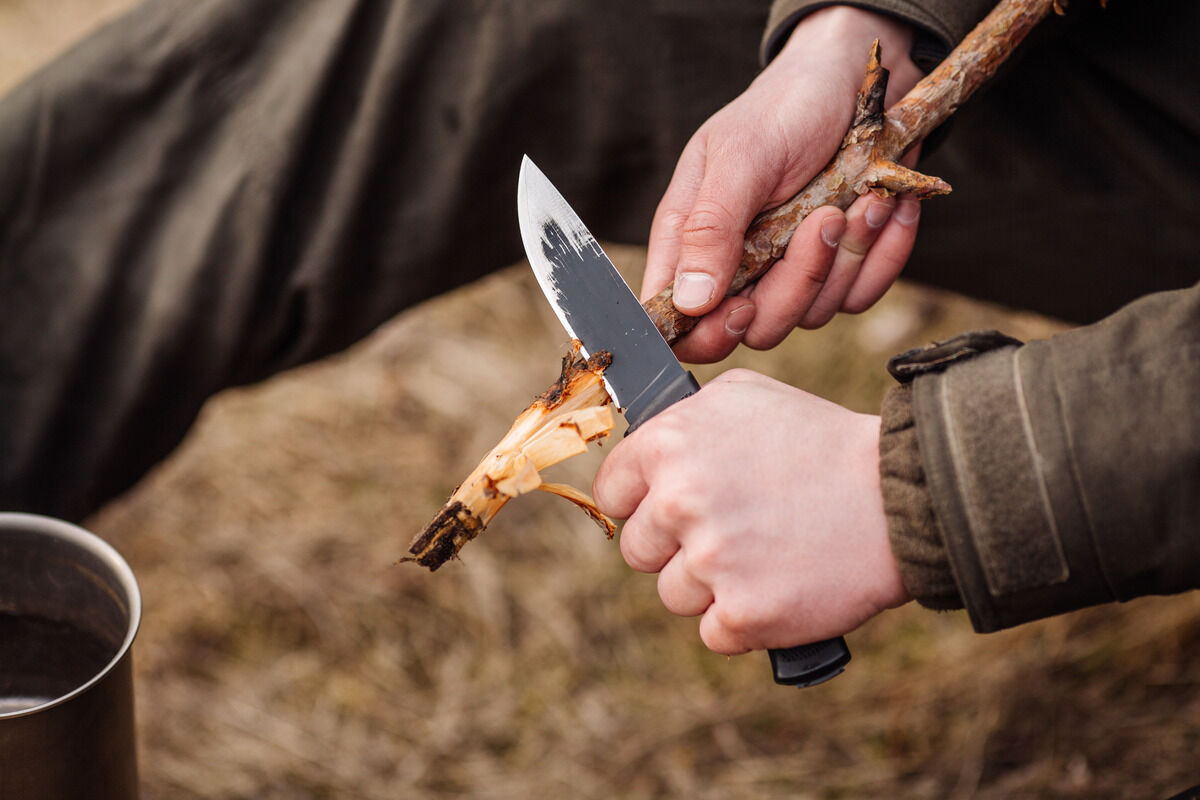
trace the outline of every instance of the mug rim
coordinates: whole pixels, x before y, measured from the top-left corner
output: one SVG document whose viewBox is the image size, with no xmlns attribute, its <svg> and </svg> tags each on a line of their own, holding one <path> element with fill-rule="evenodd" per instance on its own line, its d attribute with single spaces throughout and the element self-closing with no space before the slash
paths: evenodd
<svg viewBox="0 0 1200 800">
<path fill-rule="evenodd" d="M 129 620 L 125 637 L 117 651 L 104 667 L 96 672 L 90 679 L 68 692 L 42 704 L 14 711 L 0 713 L 0 721 L 32 715 L 66 703 L 89 690 L 107 677 L 128 654 L 140 625 L 141 617 L 141 593 L 132 569 L 116 549 L 97 535 L 77 525 L 53 517 L 23 512 L 0 512 L 0 535 L 5 529 L 18 528 L 65 541 L 82 549 L 97 557 L 111 571 L 128 598 Z"/>
</svg>

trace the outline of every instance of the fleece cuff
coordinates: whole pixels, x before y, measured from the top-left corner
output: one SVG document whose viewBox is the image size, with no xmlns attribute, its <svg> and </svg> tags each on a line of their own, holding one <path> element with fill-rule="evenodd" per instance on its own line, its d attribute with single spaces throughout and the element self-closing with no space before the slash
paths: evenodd
<svg viewBox="0 0 1200 800">
<path fill-rule="evenodd" d="M 880 471 L 885 511 L 891 544 L 906 590 L 923 606 L 937 610 L 959 609 L 963 606 L 937 522 L 920 455 L 912 407 L 911 384 L 893 387 L 886 396 L 881 410 Z"/>
</svg>

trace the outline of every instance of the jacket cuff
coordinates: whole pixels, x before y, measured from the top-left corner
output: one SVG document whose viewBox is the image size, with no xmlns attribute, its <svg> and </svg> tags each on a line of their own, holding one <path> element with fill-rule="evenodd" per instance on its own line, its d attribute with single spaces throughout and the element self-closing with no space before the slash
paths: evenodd
<svg viewBox="0 0 1200 800">
<path fill-rule="evenodd" d="M 1050 396 L 1025 391 L 1023 384 L 1038 379 L 1026 371 L 1038 361 L 1027 357 L 1044 343 L 1022 346 L 998 338 L 988 352 L 975 351 L 916 378 L 913 384 L 913 412 L 920 454 L 936 518 L 955 580 L 975 630 L 989 632 L 1116 598 L 1103 577 L 1092 546 L 1085 513 L 1070 478 L 1072 473 L 1063 442 L 1049 439 L 1062 429 L 1040 422 L 1058 418 Z"/>
<path fill-rule="evenodd" d="M 847 5 L 893 16 L 912 24 L 918 31 L 911 55 L 915 64 L 927 72 L 944 58 L 949 52 L 994 5 L 994 0 L 884 0 L 844 2 L 832 2 L 828 0 L 775 0 L 771 8 L 765 33 L 760 46 L 760 60 L 764 66 L 775 57 L 798 22 L 807 14 L 829 5 Z"/>
<path fill-rule="evenodd" d="M 947 610 L 963 608 L 934 511 L 921 460 L 912 408 L 912 387 L 906 384 L 892 388 L 885 397 L 881 410 L 880 473 L 884 505 L 892 551 L 899 567 L 905 588 L 922 606 L 937 610 Z"/>
</svg>

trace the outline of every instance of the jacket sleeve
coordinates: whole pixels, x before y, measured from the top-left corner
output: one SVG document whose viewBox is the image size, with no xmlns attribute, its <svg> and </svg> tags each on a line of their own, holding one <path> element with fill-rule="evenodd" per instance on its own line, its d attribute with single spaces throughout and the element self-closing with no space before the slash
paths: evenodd
<svg viewBox="0 0 1200 800">
<path fill-rule="evenodd" d="M 755 72 L 766 5 L 695 0 L 670 9 L 640 0 L 543 0 L 534 4 L 401 0 L 148 0 L 96 31 L 0 99 L 0 507 L 78 519 L 131 484 L 178 443 L 210 394 L 340 350 L 404 308 L 519 260 L 523 252 L 512 209 L 522 153 L 535 157 L 600 237 L 641 242 L 684 143 L 706 117 L 744 88 Z"/>
<path fill-rule="evenodd" d="M 767 64 L 778 52 L 793 28 L 807 14 L 829 5 L 850 5 L 900 18 L 913 25 L 919 34 L 914 44 L 913 59 L 916 64 L 928 70 L 939 62 L 995 4 L 994 0 L 874 0 L 837 3 L 829 0 L 774 0 L 760 50 L 761 61 Z"/>
<path fill-rule="evenodd" d="M 932 607 L 965 606 L 977 631 L 989 632 L 1094 604 L 1153 594 L 1172 594 L 1200 587 L 1200 379 L 1200 284 L 1188 289 L 1149 295 L 1098 323 L 1024 346 L 1009 344 L 917 377 L 911 387 L 911 427 L 904 426 L 904 395 L 897 389 L 883 437 L 883 480 L 893 546 L 911 592 Z M 960 597 L 944 591 L 947 567 Z"/>
</svg>

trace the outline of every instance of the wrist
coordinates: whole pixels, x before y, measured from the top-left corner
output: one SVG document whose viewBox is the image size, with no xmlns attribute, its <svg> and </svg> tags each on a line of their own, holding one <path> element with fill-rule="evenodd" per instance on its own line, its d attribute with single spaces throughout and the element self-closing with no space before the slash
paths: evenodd
<svg viewBox="0 0 1200 800">
<path fill-rule="evenodd" d="M 869 546 L 864 554 L 868 574 L 873 575 L 873 604 L 880 610 L 897 607 L 911 600 L 912 596 L 905 585 L 899 564 L 893 552 L 889 535 L 888 517 L 885 506 L 880 467 L 881 419 L 877 416 L 864 414 L 857 417 L 860 430 L 858 453 L 862 465 L 859 474 L 864 481 L 859 490 L 860 500 L 857 523 L 869 534 Z"/>
<path fill-rule="evenodd" d="M 911 88 L 924 73 L 913 63 L 911 56 L 915 33 L 913 26 L 899 18 L 846 5 L 825 6 L 807 14 L 797 23 L 779 53 L 777 59 L 792 59 L 807 54 L 817 53 L 835 64 L 856 91 L 863 76 L 870 46 L 875 39 L 880 40 L 882 65 L 890 71 L 889 104 Z"/>
</svg>

